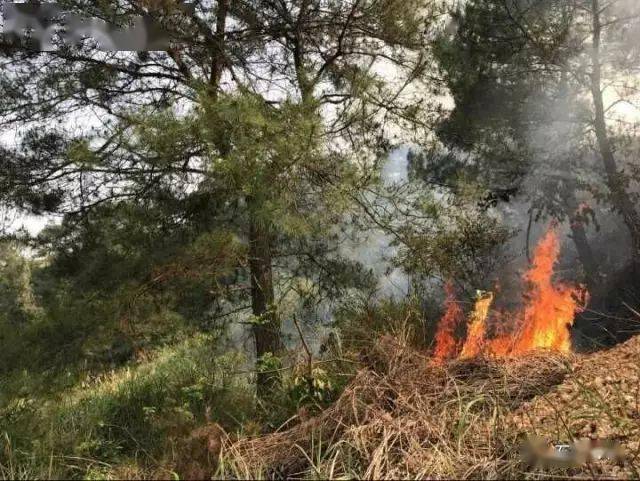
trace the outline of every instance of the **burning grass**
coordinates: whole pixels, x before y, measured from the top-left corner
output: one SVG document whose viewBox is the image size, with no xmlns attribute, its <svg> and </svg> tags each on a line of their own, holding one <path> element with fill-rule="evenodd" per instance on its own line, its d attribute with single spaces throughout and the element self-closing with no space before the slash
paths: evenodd
<svg viewBox="0 0 640 481">
<path fill-rule="evenodd" d="M 539 351 L 513 358 L 475 358 L 434 365 L 431 359 L 390 337 L 383 337 L 368 358 L 369 367 L 360 371 L 335 405 L 318 416 L 282 432 L 226 443 L 217 476 L 323 479 L 349 478 L 540 479 L 555 477 L 562 479 L 639 479 L 640 472 L 640 336 L 608 351 L 587 355 L 577 355 L 548 351 Z M 535 436 L 550 443 L 572 443 L 590 439 L 607 439 L 619 443 L 627 453 L 626 462 L 592 461 L 585 465 L 569 467 L 527 466 L 520 456 L 519 449 L 527 436 Z"/>
<path fill-rule="evenodd" d="M 500 314 L 508 329 L 490 337 L 492 293 L 481 293 L 468 319 L 466 339 L 456 339 L 457 328 L 465 317 L 451 285 L 446 288 L 445 313 L 438 326 L 433 354 L 428 356 L 391 337 L 383 337 L 367 355 L 366 368 L 360 371 L 336 403 L 320 415 L 281 432 L 226 443 L 221 458 L 219 476 L 295 478 L 517 478 L 557 474 L 562 477 L 607 475 L 624 471 L 607 470 L 596 471 L 590 466 L 557 473 L 535 472 L 523 464 L 520 448 L 527 435 L 544 436 L 547 442 L 572 442 L 602 433 L 609 439 L 638 439 L 640 427 L 640 338 L 610 355 L 578 356 L 571 353 L 570 328 L 588 297 L 584 289 L 553 280 L 554 268 L 559 255 L 559 242 L 553 225 L 538 243 L 530 269 L 522 275 L 526 286 L 520 311 Z M 629 444 L 636 454 L 626 466 L 626 476 L 637 474 L 640 448 Z M 630 383 L 620 376 L 602 374 L 619 369 L 624 363 Z M 598 430 L 595 420 L 602 418 L 607 428 Z"/>
<path fill-rule="evenodd" d="M 286 431 L 255 438 L 245 438 L 226 446 L 220 473 L 254 477 L 331 477 L 353 476 L 362 478 L 471 477 L 511 477 L 515 472 L 514 456 L 518 445 L 518 435 L 504 423 L 506 413 L 561 382 L 569 371 L 568 357 L 564 354 L 534 353 L 507 362 L 480 358 L 438 366 L 425 356 L 389 337 L 381 338 L 368 360 L 370 367 L 359 372 L 336 404 L 317 417 L 301 423 Z"/>
<path fill-rule="evenodd" d="M 463 343 L 458 343 L 454 337 L 455 328 L 465 317 L 455 301 L 455 292 L 451 286 L 447 286 L 447 298 L 445 304 L 445 312 L 439 324 L 435 339 L 434 361 L 438 363 L 450 358 L 468 359 L 484 354 L 496 357 L 517 357 L 532 351 L 543 349 L 567 353 L 571 351 L 571 336 L 570 329 L 577 313 L 581 312 L 588 299 L 588 293 L 580 286 L 573 286 L 553 280 L 554 268 L 560 253 L 560 243 L 555 228 L 551 226 L 536 247 L 531 267 L 522 276 L 527 289 L 523 296 L 523 305 L 520 311 L 500 314 L 502 327 L 506 332 L 494 337 L 488 336 L 494 294 L 490 292 L 480 294 L 469 317 L 466 337 Z M 461 344 L 460 350 L 456 347 Z"/>
</svg>

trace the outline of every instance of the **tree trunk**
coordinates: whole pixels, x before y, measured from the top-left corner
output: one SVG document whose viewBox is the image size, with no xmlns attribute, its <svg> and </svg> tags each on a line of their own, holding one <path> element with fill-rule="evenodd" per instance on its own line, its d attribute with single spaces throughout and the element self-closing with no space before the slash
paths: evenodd
<svg viewBox="0 0 640 481">
<path fill-rule="evenodd" d="M 601 76 L 600 51 L 602 27 L 600 17 L 600 11 L 599 0 L 592 0 L 593 35 L 591 89 L 595 110 L 594 124 L 597 141 L 607 177 L 607 184 L 611 192 L 614 206 L 621 214 L 630 234 L 633 247 L 632 260 L 636 263 L 640 262 L 640 217 L 629 194 L 625 188 L 624 171 L 619 171 L 607 131 L 604 104 L 601 85 Z"/>
<path fill-rule="evenodd" d="M 249 262 L 251 281 L 251 289 L 252 311 L 257 320 L 253 328 L 257 361 L 257 388 L 259 396 L 263 396 L 277 384 L 279 376 L 274 372 L 264 372 L 270 369 L 261 363 L 265 355 L 272 354 L 276 356 L 280 353 L 282 346 L 280 335 L 280 322 L 274 304 L 274 294 L 271 251 L 271 236 L 269 228 L 251 214 L 249 230 Z"/>
<path fill-rule="evenodd" d="M 601 280 L 598 264 L 588 241 L 583 221 L 579 216 L 574 216 L 569 218 L 572 234 L 571 236 L 573 240 L 585 273 L 585 280 L 590 292 L 594 292 L 600 284 Z"/>
<path fill-rule="evenodd" d="M 209 82 L 214 96 L 217 96 L 223 71 L 226 63 L 225 55 L 226 47 L 226 26 L 230 3 L 230 0 L 219 0 L 216 17 L 215 46 L 214 44 L 215 51 L 212 57 L 211 69 Z"/>
<path fill-rule="evenodd" d="M 585 226 L 584 214 L 581 210 L 573 186 L 569 185 L 562 194 L 572 233 L 571 237 L 574 242 L 579 258 L 584 270 L 585 276 L 585 280 L 590 292 L 595 292 L 601 282 L 601 277 L 598 263 L 594 255 L 587 237 Z"/>
</svg>

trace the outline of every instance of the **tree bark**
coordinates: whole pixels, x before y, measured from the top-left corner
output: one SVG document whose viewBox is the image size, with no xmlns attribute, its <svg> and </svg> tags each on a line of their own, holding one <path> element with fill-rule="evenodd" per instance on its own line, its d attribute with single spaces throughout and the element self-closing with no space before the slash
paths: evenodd
<svg viewBox="0 0 640 481">
<path fill-rule="evenodd" d="M 257 388 L 259 396 L 263 396 L 277 384 L 279 377 L 276 372 L 266 372 L 260 363 L 263 356 L 271 354 L 278 355 L 282 348 L 280 333 L 280 322 L 274 304 L 274 293 L 272 267 L 271 240 L 271 234 L 268 227 L 251 213 L 249 232 L 249 263 L 251 282 L 251 289 L 252 311 L 257 320 L 253 327 L 253 331 L 258 365 L 257 374 Z"/>
<path fill-rule="evenodd" d="M 604 165 L 608 186 L 611 192 L 614 206 L 621 214 L 630 234 L 633 247 L 632 260 L 636 263 L 640 262 L 640 217 L 629 194 L 625 188 L 624 172 L 618 168 L 610 139 L 607 132 L 604 103 L 601 84 L 602 80 L 602 74 L 600 52 L 602 28 L 600 17 L 600 11 L 599 0 L 592 0 L 593 34 L 591 89 L 595 110 L 594 126 L 599 149 Z"/>
</svg>

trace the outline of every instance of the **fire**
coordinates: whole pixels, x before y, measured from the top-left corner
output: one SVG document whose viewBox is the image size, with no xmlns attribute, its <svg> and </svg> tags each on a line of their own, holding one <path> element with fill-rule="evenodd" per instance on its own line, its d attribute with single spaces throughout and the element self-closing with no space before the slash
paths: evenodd
<svg viewBox="0 0 640 481">
<path fill-rule="evenodd" d="M 548 349 L 564 352 L 571 352 L 570 328 L 573 324 L 576 313 L 582 311 L 576 300 L 584 295 L 583 289 L 562 284 L 553 284 L 552 279 L 554 266 L 557 261 L 560 249 L 557 233 L 551 228 L 542 239 L 536 249 L 532 268 L 525 274 L 524 279 L 530 286 L 528 301 L 524 310 L 522 328 L 512 350 L 511 354 L 518 354 L 537 349 Z"/>
<path fill-rule="evenodd" d="M 512 326 L 512 331 L 492 338 L 487 337 L 487 324 L 489 313 L 494 297 L 492 293 L 479 294 L 468 322 L 467 336 L 457 358 L 464 359 L 474 357 L 482 353 L 497 357 L 507 357 L 516 356 L 538 349 L 546 349 L 563 352 L 571 352 L 571 342 L 570 329 L 573 324 L 575 315 L 583 309 L 578 300 L 586 300 L 586 293 L 583 288 L 553 282 L 553 273 L 560 251 L 560 245 L 557 233 L 552 226 L 546 233 L 536 247 L 531 268 L 522 276 L 526 286 L 523 308 L 519 312 L 503 314 L 503 320 Z M 447 297 L 447 311 L 440 323 L 436 339 L 436 350 L 435 354 L 437 358 L 452 357 L 451 350 L 457 345 L 453 336 L 453 330 L 448 327 L 452 316 L 461 316 L 459 312 L 449 313 L 455 301 L 448 290 Z M 446 346 L 446 357 L 441 355 Z"/>
<path fill-rule="evenodd" d="M 454 286 L 450 281 L 445 287 L 446 296 L 445 303 L 445 312 L 439 323 L 435 339 L 435 346 L 433 354 L 433 360 L 437 363 L 441 363 L 442 361 L 456 356 L 457 351 L 459 344 L 455 337 L 455 330 L 464 318 L 464 313 L 457 300 Z"/>
<path fill-rule="evenodd" d="M 479 293 L 472 313 L 470 317 L 470 321 L 466 339 L 463 346 L 459 357 L 463 359 L 477 356 L 483 349 L 485 342 L 486 323 L 490 308 L 494 298 L 493 293 L 490 292 L 486 293 Z"/>
</svg>

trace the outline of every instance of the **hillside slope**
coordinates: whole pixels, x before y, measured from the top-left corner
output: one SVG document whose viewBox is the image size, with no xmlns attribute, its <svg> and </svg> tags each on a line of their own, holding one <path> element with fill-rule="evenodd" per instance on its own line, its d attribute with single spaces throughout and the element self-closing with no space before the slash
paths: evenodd
<svg viewBox="0 0 640 481">
<path fill-rule="evenodd" d="M 609 463 L 595 463 L 573 473 L 593 477 L 597 476 L 638 479 L 639 475 L 640 456 L 640 335 L 608 350 L 584 356 L 576 356 L 571 364 L 571 370 L 562 383 L 521 406 L 512 413 L 510 421 L 522 432 L 537 434 L 549 440 L 565 440 L 586 438 L 615 440 L 623 447 L 627 455 L 627 462 L 624 467 Z"/>
<path fill-rule="evenodd" d="M 607 351 L 588 355 L 565 356 L 547 352 L 536 353 L 507 361 L 480 359 L 452 362 L 444 366 L 436 366 L 427 357 L 389 337 L 381 339 L 365 361 L 369 367 L 360 371 L 336 404 L 318 417 L 304 421 L 289 430 L 260 437 L 228 442 L 222 454 L 218 474 L 247 476 L 294 477 L 453 478 L 533 478 L 550 476 L 637 478 L 639 464 L 640 336 Z M 599 461 L 568 469 L 535 468 L 524 463 L 520 451 L 524 438 L 537 435 L 552 443 L 572 442 L 584 437 L 613 439 L 626 449 L 627 459 L 624 463 Z"/>
</svg>

